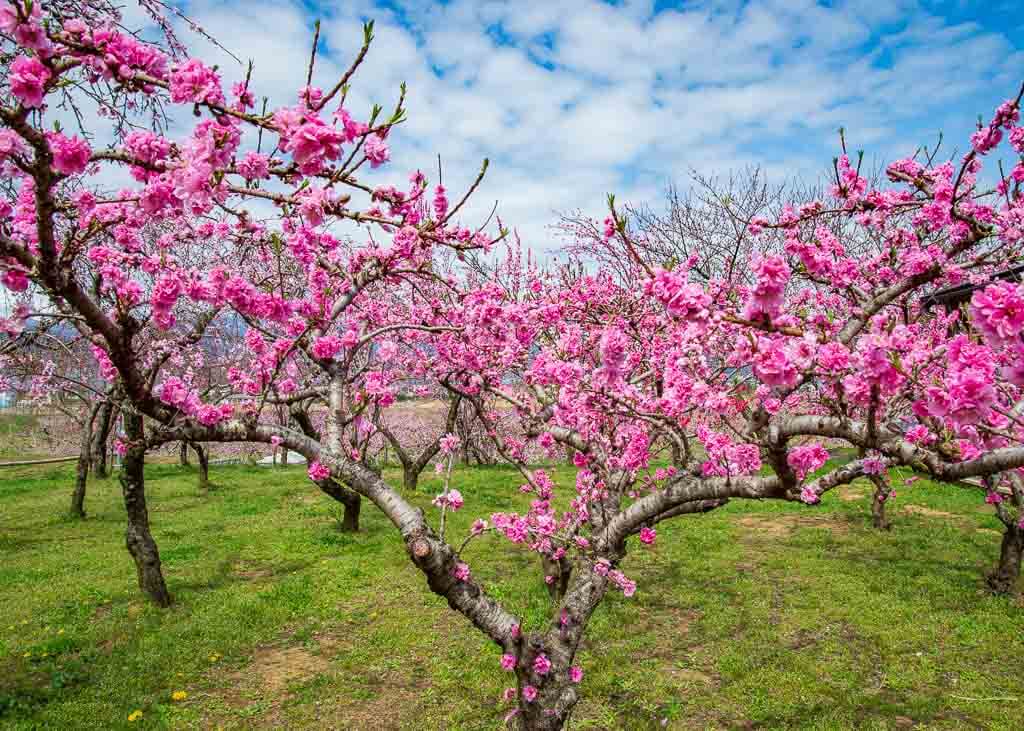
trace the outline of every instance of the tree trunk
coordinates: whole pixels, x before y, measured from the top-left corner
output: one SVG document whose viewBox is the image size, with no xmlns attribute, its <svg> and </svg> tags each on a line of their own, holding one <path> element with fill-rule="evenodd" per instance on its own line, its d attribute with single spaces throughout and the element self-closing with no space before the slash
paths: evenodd
<svg viewBox="0 0 1024 731">
<path fill-rule="evenodd" d="M 318 487 L 326 494 L 342 504 L 344 509 L 341 530 L 345 532 L 357 532 L 359 528 L 359 516 L 361 505 L 361 496 L 357 493 L 344 487 L 332 479 L 317 481 Z"/>
<path fill-rule="evenodd" d="M 87 421 L 83 426 L 80 444 L 80 452 L 77 464 L 75 486 L 72 496 L 70 512 L 73 517 L 85 519 L 86 515 L 84 504 L 86 493 L 88 476 L 92 460 L 93 432 L 97 416 L 100 410 L 100 405 L 92 407 Z"/>
<path fill-rule="evenodd" d="M 192 446 L 196 453 L 198 461 L 198 468 L 199 472 L 198 483 L 199 490 L 205 494 L 208 490 L 210 486 L 209 479 L 209 467 L 208 454 L 201 444 L 193 443 Z"/>
<path fill-rule="evenodd" d="M 883 530 L 891 530 L 891 525 L 888 521 L 886 514 L 886 505 L 888 493 L 880 493 L 876 491 L 873 497 L 872 506 L 872 517 L 873 525 L 876 529 Z"/>
<path fill-rule="evenodd" d="M 75 490 L 71 495 L 71 514 L 73 518 L 85 518 L 85 485 L 89 478 L 89 453 L 88 449 L 84 449 L 78 456 L 78 468 L 75 472 Z"/>
<path fill-rule="evenodd" d="M 886 504 L 892 491 L 888 482 L 882 475 L 871 475 L 871 481 L 875 486 L 875 490 L 872 497 L 872 521 L 875 528 L 881 530 L 891 530 L 891 525 L 888 521 L 886 514 Z"/>
<path fill-rule="evenodd" d="M 91 450 L 91 460 L 93 472 L 97 477 L 104 478 L 109 476 L 107 456 L 109 436 L 113 421 L 114 404 L 108 400 L 100 405 L 93 431 Z"/>
<path fill-rule="evenodd" d="M 1003 595 L 1013 594 L 1020 576 L 1022 560 L 1024 556 L 1024 531 L 1016 523 L 1010 523 L 1006 528 L 1001 545 L 999 564 L 995 570 L 991 572 L 987 578 L 987 583 L 991 591 L 996 594 Z"/>
<path fill-rule="evenodd" d="M 140 589 L 158 606 L 168 607 L 171 601 L 162 572 L 158 549 L 150 530 L 145 494 L 144 473 L 145 450 L 141 443 L 143 436 L 142 416 L 125 412 L 124 417 L 125 435 L 130 444 L 123 460 L 120 479 L 128 520 L 126 532 L 126 545 L 136 565 Z"/>
<path fill-rule="evenodd" d="M 416 491 L 418 486 L 418 479 L 420 471 L 416 469 L 414 465 L 406 464 L 403 467 L 403 486 L 406 491 Z"/>
<path fill-rule="evenodd" d="M 180 442 L 179 459 L 179 466 L 186 467 L 190 466 L 190 462 L 188 454 L 188 444 L 185 440 Z"/>
<path fill-rule="evenodd" d="M 72 497 L 71 504 L 71 513 L 72 517 L 85 519 L 86 515 L 84 507 L 84 503 L 86 494 L 87 480 L 90 466 L 90 446 L 87 441 L 81 449 L 77 464 L 75 486 Z"/>
<path fill-rule="evenodd" d="M 546 585 L 552 601 L 556 603 L 560 602 L 566 591 L 571 577 L 572 562 L 564 556 L 557 562 L 543 555 L 542 559 Z M 547 577 L 551 577 L 550 582 Z"/>
</svg>

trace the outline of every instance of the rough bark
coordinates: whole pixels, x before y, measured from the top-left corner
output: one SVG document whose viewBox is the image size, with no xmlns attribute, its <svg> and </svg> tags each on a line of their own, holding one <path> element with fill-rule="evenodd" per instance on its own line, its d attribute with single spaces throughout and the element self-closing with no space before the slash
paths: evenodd
<svg viewBox="0 0 1024 731">
<path fill-rule="evenodd" d="M 403 463 L 403 488 L 408 491 L 415 491 L 418 486 L 418 479 L 420 472 L 412 463 Z"/>
<path fill-rule="evenodd" d="M 587 561 L 572 571 L 572 578 L 550 629 L 544 633 L 534 633 L 522 638 L 516 649 L 517 661 L 516 671 L 519 688 L 519 702 L 516 720 L 523 731 L 557 731 L 564 728 L 579 698 L 577 687 L 571 680 L 569 674 L 576 652 L 592 613 L 600 603 L 608 587 L 608 579 L 595 572 L 593 564 Z M 551 663 L 550 671 L 543 675 L 537 673 L 533 666 L 538 655 L 543 653 Z M 523 690 L 528 685 L 537 690 L 537 697 L 532 701 L 526 701 Z"/>
<path fill-rule="evenodd" d="M 1020 576 L 1022 560 L 1024 556 L 1024 531 L 1017 525 L 1011 523 L 1006 526 L 1001 545 L 999 562 L 997 566 L 987 577 L 987 585 L 994 594 L 1007 595 L 1013 594 Z"/>
<path fill-rule="evenodd" d="M 109 437 L 114 419 L 114 405 L 112 401 L 107 400 L 100 404 L 95 424 L 93 429 L 91 449 L 91 464 L 93 472 L 97 477 L 106 478 L 109 474 L 107 459 Z"/>
<path fill-rule="evenodd" d="M 343 532 L 357 532 L 359 528 L 359 517 L 361 506 L 361 498 L 358 493 L 348 489 L 331 479 L 316 482 L 318 487 L 326 494 L 343 505 L 343 516 L 340 527 Z"/>
<path fill-rule="evenodd" d="M 72 496 L 70 511 L 72 517 L 85 519 L 86 515 L 84 505 L 87 487 L 87 482 L 92 460 L 92 447 L 94 426 L 101 406 L 97 405 L 91 409 L 87 422 L 83 425 L 83 429 L 80 446 L 80 451 L 77 463 L 75 485 Z"/>
<path fill-rule="evenodd" d="M 201 492 L 206 493 L 210 487 L 209 478 L 209 467 L 208 454 L 201 444 L 193 442 L 192 446 L 196 453 L 198 464 L 198 487 Z"/>
<path fill-rule="evenodd" d="M 150 531 L 145 493 L 144 472 L 145 453 L 142 417 L 133 413 L 124 413 L 125 437 L 130 443 L 122 464 L 120 480 L 128 520 L 126 532 L 126 546 L 135 563 L 140 588 L 157 606 L 166 607 L 172 603 L 162 572 L 158 549 Z"/>
<path fill-rule="evenodd" d="M 185 467 L 190 466 L 190 462 L 188 452 L 188 443 L 184 441 L 180 442 L 179 455 L 179 465 Z"/>
<path fill-rule="evenodd" d="M 891 487 L 886 479 L 883 475 L 875 474 L 869 476 L 875 488 L 872 498 L 872 521 L 875 528 L 881 530 L 890 530 L 891 526 L 886 515 L 886 504 L 891 492 Z"/>
<path fill-rule="evenodd" d="M 543 569 L 548 592 L 553 602 L 560 602 L 566 593 L 572 572 L 572 562 L 564 556 L 558 561 L 554 561 L 546 556 L 542 556 Z"/>
</svg>

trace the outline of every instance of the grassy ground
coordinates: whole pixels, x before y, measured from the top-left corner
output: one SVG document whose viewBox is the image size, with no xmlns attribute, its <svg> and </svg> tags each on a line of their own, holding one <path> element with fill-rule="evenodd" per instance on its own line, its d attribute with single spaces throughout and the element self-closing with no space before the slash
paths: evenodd
<svg viewBox="0 0 1024 731">
<path fill-rule="evenodd" d="M 123 541 L 123 522 L 116 480 L 92 482 L 86 522 L 65 519 L 71 471 L 65 466 L 0 473 L 0 726 L 22 728 L 499 728 L 503 716 L 498 651 L 428 591 L 383 518 L 367 505 L 359 535 L 340 534 L 329 502 L 310 487 L 301 469 L 225 467 L 211 473 L 218 488 L 203 499 L 196 491 L 194 472 L 165 464 L 148 469 L 151 517 L 176 605 L 166 612 L 150 607 L 140 598 Z M 973 495 L 920 483 L 900 490 L 891 506 L 896 529 L 883 535 L 870 529 L 865 486 L 829 495 L 821 507 L 747 502 L 661 527 L 653 549 L 633 548 L 623 567 L 641 586 L 634 599 L 611 595 L 594 618 L 580 661 L 587 671 L 572 728 L 961 728 L 1016 729 L 1024 728 L 1023 606 L 983 594 L 980 575 L 995 559 L 997 524 Z M 532 558 L 489 536 L 468 550 L 474 573 L 532 627 L 544 623 L 548 604 Z M 465 534 L 472 517 L 518 506 L 517 477 L 505 468 L 462 471 L 455 480 L 468 502 L 452 519 L 456 536 Z M 416 499 L 426 510 L 437 483 L 431 475 Z M 570 485 L 572 474 L 562 470 L 558 482 Z"/>
</svg>

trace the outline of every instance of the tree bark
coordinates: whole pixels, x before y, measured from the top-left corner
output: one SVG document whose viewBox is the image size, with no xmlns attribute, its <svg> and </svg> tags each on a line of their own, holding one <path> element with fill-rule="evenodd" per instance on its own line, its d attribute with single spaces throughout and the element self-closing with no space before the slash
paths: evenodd
<svg viewBox="0 0 1024 731">
<path fill-rule="evenodd" d="M 987 577 L 987 585 L 994 594 L 1003 595 L 1009 595 L 1013 594 L 1020 576 L 1022 560 L 1024 556 L 1024 530 L 1014 523 L 1010 523 L 1006 527 L 1001 544 L 999 564 Z"/>
<path fill-rule="evenodd" d="M 198 480 L 198 487 L 201 492 L 205 494 L 208 490 L 210 486 L 209 479 L 209 465 L 208 454 L 201 444 L 193 442 L 192 446 L 195 451 L 197 456 L 199 473 Z"/>
<path fill-rule="evenodd" d="M 83 425 L 83 429 L 80 446 L 80 452 L 76 469 L 75 487 L 72 495 L 70 512 L 73 517 L 84 519 L 86 515 L 84 504 L 86 493 L 88 476 L 92 460 L 92 449 L 94 425 L 101 406 L 97 405 L 91 409 L 87 422 Z"/>
<path fill-rule="evenodd" d="M 106 400 L 100 405 L 93 431 L 91 450 L 91 466 L 96 477 L 105 478 L 109 476 L 107 456 L 109 436 L 113 421 L 114 405 L 112 401 Z"/>
<path fill-rule="evenodd" d="M 126 532 L 126 546 L 135 563 L 140 588 L 157 606 L 166 607 L 172 603 L 162 572 L 158 549 L 150 530 L 145 494 L 144 471 L 145 451 L 142 419 L 141 415 L 125 412 L 124 417 L 125 433 L 129 446 L 123 460 L 120 479 L 128 520 Z"/>
<path fill-rule="evenodd" d="M 553 602 L 557 603 L 561 601 L 566 592 L 572 572 L 572 562 L 564 556 L 558 561 L 554 561 L 543 555 L 542 560 L 546 583 L 549 594 Z M 551 581 L 547 581 L 547 577 L 552 577 Z"/>
<path fill-rule="evenodd" d="M 186 467 L 190 466 L 190 462 L 188 454 L 188 443 L 184 441 L 180 442 L 179 457 L 179 466 Z"/>
<path fill-rule="evenodd" d="M 558 731 L 564 727 L 579 698 L 577 687 L 570 677 L 570 669 L 592 613 L 600 603 L 608 587 L 608 579 L 593 571 L 593 564 L 588 562 L 571 571 L 571 579 L 560 604 L 560 610 L 554 619 L 552 628 L 544 633 L 533 633 L 522 638 L 516 651 L 517 659 L 516 675 L 519 687 L 517 722 L 523 731 Z M 550 670 L 543 675 L 537 672 L 534 664 L 539 654 L 543 654 L 551 664 Z M 536 690 L 536 697 L 531 701 L 526 699 L 524 690 L 528 685 Z"/>
<path fill-rule="evenodd" d="M 416 469 L 415 465 L 408 463 L 403 463 L 403 486 L 405 490 L 414 491 L 418 488 L 418 479 L 420 471 Z"/>
<path fill-rule="evenodd" d="M 359 528 L 359 517 L 361 505 L 361 498 L 359 494 L 344 487 L 332 479 L 317 481 L 318 487 L 326 494 L 343 505 L 343 517 L 340 528 L 345 532 L 357 532 Z"/>
</svg>

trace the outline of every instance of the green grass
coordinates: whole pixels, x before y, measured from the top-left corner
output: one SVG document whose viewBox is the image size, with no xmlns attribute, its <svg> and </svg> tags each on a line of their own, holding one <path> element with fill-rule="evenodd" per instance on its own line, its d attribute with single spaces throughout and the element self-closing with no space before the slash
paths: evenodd
<svg viewBox="0 0 1024 731">
<path fill-rule="evenodd" d="M 310 486 L 301 468 L 215 467 L 210 475 L 218 487 L 204 499 L 195 488 L 195 472 L 166 464 L 147 468 L 151 518 L 175 606 L 161 611 L 142 601 L 123 542 L 123 513 L 116 479 L 91 482 L 85 523 L 65 518 L 72 473 L 65 465 L 0 473 L 0 726 L 15 728 L 323 728 L 500 729 L 500 694 L 508 679 L 498 669 L 498 651 L 432 593 L 407 559 L 394 530 L 367 504 L 359 535 L 338 533 L 332 503 Z M 774 503 L 735 503 L 711 514 L 661 525 L 653 548 L 632 546 L 622 568 L 641 585 L 634 599 L 611 595 L 595 615 L 579 659 L 586 672 L 572 728 L 745 728 L 1024 728 L 1023 606 L 982 592 L 982 572 L 995 561 L 998 525 L 974 494 L 924 483 L 903 488 L 889 508 L 896 527 L 884 535 L 869 528 L 867 500 L 829 494 L 820 508 Z M 466 552 L 475 574 L 532 628 L 544 624 L 549 609 L 534 558 L 488 535 Z M 451 520 L 453 535 L 464 536 L 473 517 L 524 505 L 514 488 L 522 481 L 508 468 L 459 470 L 455 480 L 467 503 Z M 431 473 L 413 498 L 425 511 L 438 484 Z M 954 516 L 903 511 L 908 504 Z M 559 469 L 558 484 L 571 485 L 572 472 Z M 175 690 L 187 691 L 187 700 L 171 701 Z M 126 717 L 137 709 L 144 715 L 131 725 Z"/>
</svg>

